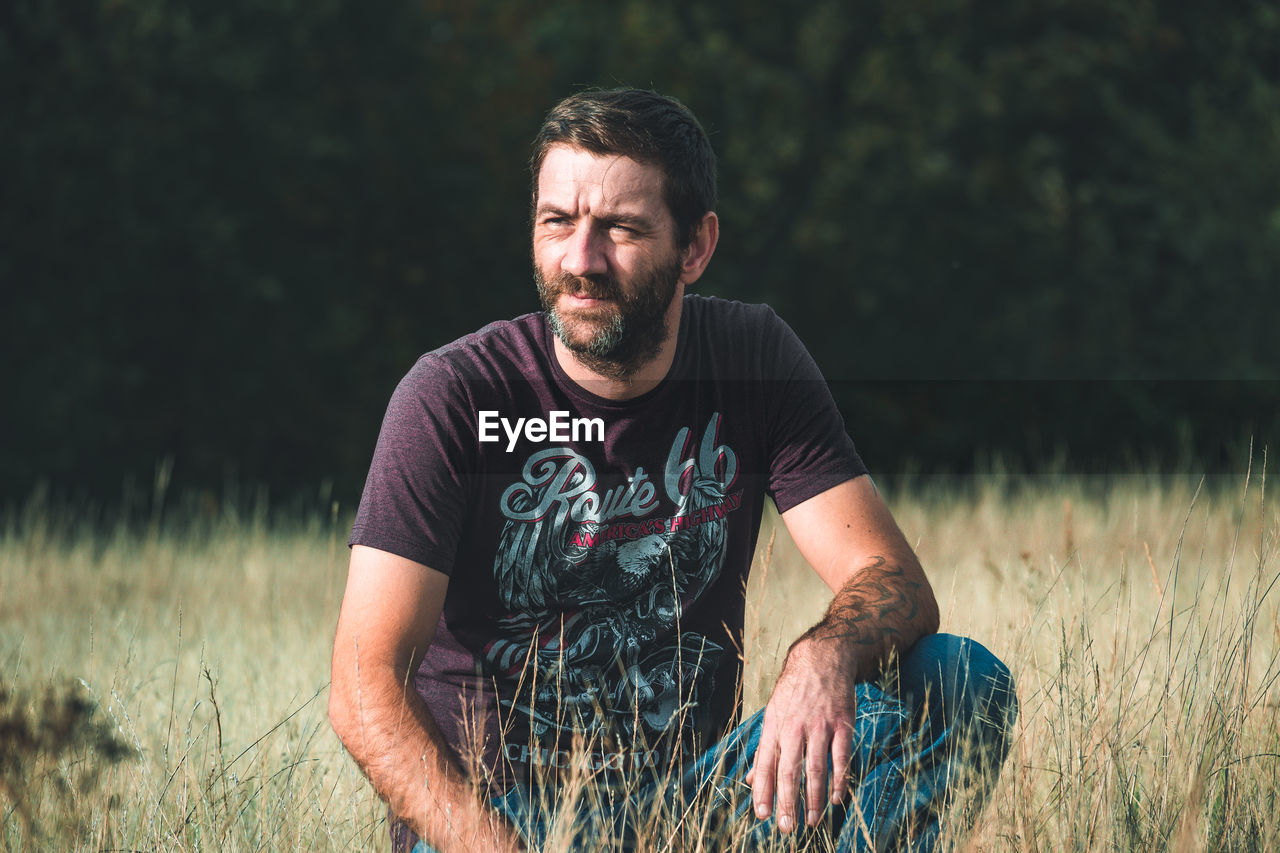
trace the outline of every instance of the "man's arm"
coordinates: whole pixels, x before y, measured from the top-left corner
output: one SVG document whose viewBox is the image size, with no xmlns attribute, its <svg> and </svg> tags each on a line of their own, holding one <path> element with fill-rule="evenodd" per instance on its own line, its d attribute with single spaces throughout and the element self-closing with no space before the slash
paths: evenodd
<svg viewBox="0 0 1280 853">
<path fill-rule="evenodd" d="M 469 782 L 420 697 L 412 687 L 413 675 L 432 639 L 444 602 L 449 577 L 415 562 L 380 550 L 354 545 L 335 638 L 329 711 L 332 725 L 350 753 L 397 816 L 401 817 L 429 844 L 445 853 L 508 853 L 524 849 L 514 828 L 483 802 Z"/>
<path fill-rule="evenodd" d="M 826 803 L 828 758 L 833 768 L 831 803 L 843 799 L 851 755 L 856 683 L 875 679 L 888 654 L 905 652 L 922 636 L 936 632 L 939 618 L 936 600 L 918 560 L 870 480 L 864 475 L 835 487 L 781 514 L 802 555 L 836 594 L 824 618 L 793 643 L 766 708 L 760 744 L 749 776 L 757 818 L 768 818 L 777 794 L 778 827 L 787 833 L 799 824 L 795 812 L 802 775 L 806 780 L 805 824 L 815 825 Z"/>
</svg>

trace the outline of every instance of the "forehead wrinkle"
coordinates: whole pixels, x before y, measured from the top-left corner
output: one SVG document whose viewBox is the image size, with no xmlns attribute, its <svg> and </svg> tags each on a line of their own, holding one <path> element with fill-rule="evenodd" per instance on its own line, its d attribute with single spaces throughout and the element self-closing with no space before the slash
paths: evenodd
<svg viewBox="0 0 1280 853">
<path fill-rule="evenodd" d="M 655 186 L 654 166 L 623 156 L 601 156 L 584 152 L 588 157 L 577 157 L 567 162 L 562 155 L 557 157 L 558 150 L 573 153 L 575 149 L 557 146 L 548 157 L 540 174 L 541 190 L 538 205 L 578 211 L 585 206 L 593 215 L 601 216 L 625 214 L 633 217 L 651 219 L 666 209 L 659 188 Z M 546 168 L 548 160 L 564 178 L 542 184 L 542 178 L 550 175 Z M 630 174 L 617 172 L 625 166 L 640 167 Z"/>
</svg>

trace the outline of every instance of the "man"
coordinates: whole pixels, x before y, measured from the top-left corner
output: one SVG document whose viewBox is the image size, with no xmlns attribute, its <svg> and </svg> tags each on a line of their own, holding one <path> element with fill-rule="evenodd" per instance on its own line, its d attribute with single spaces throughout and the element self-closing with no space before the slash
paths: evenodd
<svg viewBox="0 0 1280 853">
<path fill-rule="evenodd" d="M 350 573 L 336 633 L 330 711 L 335 730 L 397 817 L 392 835 L 399 850 L 502 852 L 538 848 L 555 825 L 561 843 L 627 846 L 643 816 L 700 802 L 723 839 L 763 838 L 825 823 L 839 833 L 839 849 L 931 848 L 964 768 L 988 787 L 1004 754 L 1006 723 L 1015 705 L 1008 671 L 975 642 L 937 635 L 938 611 L 928 580 L 866 473 L 816 366 L 789 328 L 768 308 L 687 295 L 716 249 L 715 160 L 705 133 L 683 105 L 652 92 L 619 90 L 573 95 L 551 110 L 535 142 L 532 231 L 534 274 L 544 312 L 487 327 L 423 357 L 402 381 L 389 406 L 354 529 Z M 835 594 L 825 618 L 793 643 L 766 709 L 737 727 L 745 583 L 767 494 L 772 498 L 803 555 Z M 589 792 L 566 803 L 571 779 Z"/>
</svg>

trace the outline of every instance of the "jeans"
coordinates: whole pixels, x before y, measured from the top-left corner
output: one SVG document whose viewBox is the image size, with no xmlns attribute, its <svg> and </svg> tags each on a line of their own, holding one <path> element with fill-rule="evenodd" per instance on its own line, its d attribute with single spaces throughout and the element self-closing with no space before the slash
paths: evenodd
<svg viewBox="0 0 1280 853">
<path fill-rule="evenodd" d="M 1010 729 L 1018 711 L 1010 671 L 981 644 L 951 634 L 924 636 L 903 658 L 884 686 L 866 682 L 858 684 L 850 792 L 840 806 L 830 806 L 820 829 L 835 836 L 837 853 L 885 851 L 933 852 L 943 831 L 943 820 L 963 788 L 970 813 L 958 821 L 970 822 L 993 785 L 1007 751 Z M 573 806 L 571 850 L 629 849 L 637 825 L 657 811 L 696 814 L 709 849 L 766 850 L 787 838 L 775 828 L 773 818 L 759 823 L 753 815 L 750 786 L 743 779 L 753 762 L 763 726 L 763 710 L 752 715 L 670 782 L 648 784 L 625 801 L 603 798 Z M 491 801 L 494 808 L 508 817 L 535 850 L 547 843 L 563 850 L 565 819 L 543 794 L 535 803 L 526 788 L 518 787 Z M 420 840 L 411 853 L 436 853 Z M 963 826 L 952 826 L 948 838 L 955 840 Z M 713 839 L 721 835 L 735 840 L 718 845 Z M 678 849 L 690 846 L 677 841 L 667 846 Z"/>
</svg>

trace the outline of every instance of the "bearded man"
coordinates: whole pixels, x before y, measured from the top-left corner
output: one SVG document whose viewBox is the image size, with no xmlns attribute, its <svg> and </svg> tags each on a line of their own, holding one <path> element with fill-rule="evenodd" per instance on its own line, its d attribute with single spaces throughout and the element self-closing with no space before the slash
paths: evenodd
<svg viewBox="0 0 1280 853">
<path fill-rule="evenodd" d="M 334 645 L 330 713 L 335 730 L 391 809 L 397 850 L 484 853 L 540 849 L 554 825 L 561 847 L 630 849 L 645 821 L 699 807 L 708 847 L 763 843 L 807 827 L 833 832 L 838 850 L 933 849 L 963 778 L 978 801 L 996 779 L 1016 703 L 1008 670 L 976 641 L 938 634 L 938 609 L 927 577 L 867 474 L 817 366 L 794 334 L 768 307 L 685 294 L 705 271 L 718 242 L 714 153 L 697 120 L 676 100 L 643 90 L 580 92 L 552 108 L 534 142 L 532 235 L 534 274 L 543 312 L 496 323 L 421 357 L 390 401 L 351 538 L 351 564 Z M 767 497 L 772 499 L 801 553 L 835 594 L 825 617 L 793 642 L 766 708 L 740 722 L 745 584 Z M 483 418 L 501 418 L 509 442 L 485 434 Z"/>
</svg>

